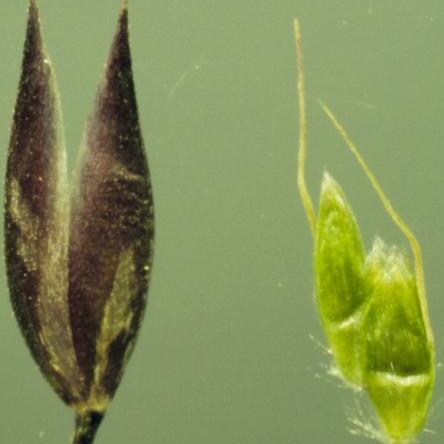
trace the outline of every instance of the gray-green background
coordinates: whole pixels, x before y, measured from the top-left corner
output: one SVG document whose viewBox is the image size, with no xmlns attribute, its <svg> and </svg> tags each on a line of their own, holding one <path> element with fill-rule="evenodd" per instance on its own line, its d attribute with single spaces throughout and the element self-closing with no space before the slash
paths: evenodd
<svg viewBox="0 0 444 444">
<path fill-rule="evenodd" d="M 368 245 L 376 233 L 391 242 L 405 242 L 384 213 L 368 183 L 313 99 L 326 99 L 349 130 L 394 203 L 416 233 L 423 246 L 428 292 L 439 363 L 444 353 L 444 201 L 443 197 L 444 125 L 444 3 L 440 0 L 130 0 L 131 35 L 138 100 L 155 194 L 157 231 L 155 264 L 150 291 L 150 303 L 137 347 L 119 390 L 97 438 L 97 444 L 279 444 L 360 443 L 366 440 L 349 434 L 345 411 L 357 412 L 355 398 L 325 373 L 330 362 L 320 344 L 324 343 L 312 297 L 311 240 L 296 188 L 297 116 L 292 18 L 299 16 L 303 30 L 309 115 L 308 183 L 315 196 L 325 167 L 341 182 L 354 206 Z M 72 166 L 115 26 L 120 0 L 40 0 L 46 42 L 57 73 L 63 103 L 69 161 Z M 2 258 L 0 270 L 0 442 L 7 444 L 68 444 L 74 418 L 51 391 L 31 359 L 11 313 Z M 0 17 L 0 172 L 3 177 L 10 125 L 19 75 L 26 17 L 26 0 L 1 0 Z M 421 436 L 423 444 L 444 442 L 444 374 L 439 367 L 429 428 L 436 433 Z"/>
</svg>

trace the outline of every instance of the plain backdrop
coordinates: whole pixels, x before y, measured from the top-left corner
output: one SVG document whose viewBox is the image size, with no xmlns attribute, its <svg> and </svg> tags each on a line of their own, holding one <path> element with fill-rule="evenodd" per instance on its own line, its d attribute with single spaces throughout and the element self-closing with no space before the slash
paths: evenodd
<svg viewBox="0 0 444 444">
<path fill-rule="evenodd" d="M 444 3 L 440 0 L 130 0 L 131 40 L 138 102 L 155 195 L 157 237 L 149 306 L 134 355 L 97 438 L 96 444 L 275 444 L 364 443 L 366 439 L 350 435 L 347 417 L 357 414 L 364 403 L 328 375 L 329 360 L 313 300 L 311 240 L 296 188 L 297 115 L 292 20 L 297 15 L 301 21 L 306 69 L 309 126 L 308 185 L 316 197 L 323 170 L 328 169 L 344 187 L 361 225 L 368 247 L 376 234 L 407 249 L 406 243 L 385 214 L 371 187 L 314 100 L 322 97 L 343 121 L 396 207 L 410 225 L 423 246 L 427 286 L 439 363 L 444 355 L 444 201 L 443 197 L 444 125 Z M 72 167 L 114 31 L 119 9 L 119 0 L 39 0 L 45 40 L 55 66 L 62 97 L 69 163 Z M 2 256 L 0 267 L 0 442 L 7 444 L 68 444 L 73 425 L 73 413 L 61 403 L 41 376 L 25 346 L 11 312 Z M 0 173 L 3 178 L 12 114 L 19 77 L 27 10 L 26 0 L 0 0 Z M 444 374 L 439 367 L 429 429 L 434 432 L 421 435 L 421 442 L 430 444 L 444 442 Z"/>
</svg>

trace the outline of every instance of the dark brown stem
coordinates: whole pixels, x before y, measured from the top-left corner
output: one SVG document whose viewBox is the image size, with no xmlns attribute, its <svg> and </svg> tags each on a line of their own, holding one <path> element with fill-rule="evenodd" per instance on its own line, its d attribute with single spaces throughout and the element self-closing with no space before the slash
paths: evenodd
<svg viewBox="0 0 444 444">
<path fill-rule="evenodd" d="M 99 426 L 103 418 L 104 414 L 103 412 L 91 411 L 85 411 L 87 412 L 77 413 L 76 417 L 75 428 L 75 432 L 72 444 L 93 444 L 94 439 Z"/>
</svg>

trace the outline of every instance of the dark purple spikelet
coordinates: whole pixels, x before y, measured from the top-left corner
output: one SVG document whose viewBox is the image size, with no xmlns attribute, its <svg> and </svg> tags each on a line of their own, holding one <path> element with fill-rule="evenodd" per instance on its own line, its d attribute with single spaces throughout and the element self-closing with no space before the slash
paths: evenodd
<svg viewBox="0 0 444 444">
<path fill-rule="evenodd" d="M 8 281 L 12 303 L 20 327 L 33 356 L 47 380 L 66 403 L 74 407 L 77 413 L 75 444 L 89 444 L 118 385 L 131 352 L 143 316 L 152 262 L 154 227 L 153 198 L 138 116 L 132 72 L 128 33 L 128 15 L 126 5 L 122 8 L 117 29 L 96 99 L 94 110 L 87 123 L 69 199 L 62 120 L 56 81 L 42 38 L 36 4 L 31 0 L 21 79 L 15 110 L 7 165 L 5 226 Z"/>
</svg>

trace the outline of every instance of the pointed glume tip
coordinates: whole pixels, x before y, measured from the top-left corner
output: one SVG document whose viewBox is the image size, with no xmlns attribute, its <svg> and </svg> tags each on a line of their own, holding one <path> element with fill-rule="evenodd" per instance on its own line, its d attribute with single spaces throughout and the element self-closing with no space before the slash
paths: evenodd
<svg viewBox="0 0 444 444">
<path fill-rule="evenodd" d="M 40 16 L 36 0 L 29 0 L 28 13 L 27 24 L 28 39 L 32 35 L 34 40 L 35 38 L 38 45 L 43 45 L 40 26 Z"/>
<path fill-rule="evenodd" d="M 30 11 L 37 11 L 37 4 L 36 0 L 29 0 L 29 7 Z"/>
<path fill-rule="evenodd" d="M 36 0 L 29 0 L 28 9 L 29 15 L 37 15 L 38 13 L 37 5 Z"/>
<path fill-rule="evenodd" d="M 121 11 L 120 13 L 118 23 L 119 21 L 118 28 L 118 33 L 122 33 L 127 34 L 128 32 L 128 17 L 127 0 L 124 0 Z"/>
<path fill-rule="evenodd" d="M 128 15 L 128 0 L 121 0 L 121 4 L 119 16 L 120 20 Z"/>
</svg>

